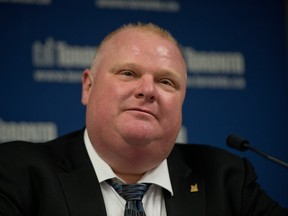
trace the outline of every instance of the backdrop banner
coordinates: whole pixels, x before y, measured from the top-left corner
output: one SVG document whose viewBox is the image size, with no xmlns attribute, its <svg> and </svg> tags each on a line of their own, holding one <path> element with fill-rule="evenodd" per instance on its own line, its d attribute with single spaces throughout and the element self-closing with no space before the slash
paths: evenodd
<svg viewBox="0 0 288 216">
<path fill-rule="evenodd" d="M 284 0 L 275 1 L 269 0 L 255 1 L 245 0 L 241 1 L 211 0 L 204 1 L 190 0 L 90 0 L 82 1 L 72 0 L 68 1 L 58 0 L 0 0 L 0 30 L 1 34 L 0 47 L 0 143 L 18 139 L 39 142 L 49 140 L 85 126 L 85 108 L 81 103 L 81 78 L 83 70 L 88 67 L 101 40 L 106 34 L 125 23 L 134 22 L 152 22 L 170 30 L 180 43 L 188 68 L 187 93 L 183 109 L 183 126 L 178 138 L 179 143 L 200 143 L 212 145 L 226 149 L 243 157 L 248 157 L 254 165 L 261 185 L 268 193 L 282 205 L 288 207 L 288 170 L 250 152 L 242 153 L 226 148 L 226 137 L 233 132 L 250 140 L 251 144 L 283 160 L 288 161 L 288 85 L 285 46 L 285 7 Z"/>
</svg>

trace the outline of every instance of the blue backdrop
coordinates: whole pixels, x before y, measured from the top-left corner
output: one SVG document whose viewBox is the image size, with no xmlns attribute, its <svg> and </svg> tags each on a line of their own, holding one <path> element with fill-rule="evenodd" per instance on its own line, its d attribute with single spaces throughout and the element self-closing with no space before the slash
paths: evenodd
<svg viewBox="0 0 288 216">
<path fill-rule="evenodd" d="M 81 92 L 81 75 L 84 68 L 89 66 L 93 54 L 103 36 L 112 30 L 127 22 L 153 22 L 170 30 L 181 44 L 188 66 L 188 88 L 183 110 L 184 114 L 183 127 L 178 141 L 193 143 L 204 143 L 227 149 L 225 142 L 227 134 L 235 133 L 248 138 L 253 145 L 282 159 L 288 161 L 288 84 L 285 47 L 285 13 L 284 0 L 241 1 L 211 0 L 204 1 L 190 0 L 87 0 L 83 1 L 43 0 L 0 0 L 0 69 L 0 142 L 18 139 L 37 141 L 48 140 L 84 126 L 85 110 L 80 102 Z M 232 152 L 249 158 L 255 166 L 261 185 L 270 195 L 284 206 L 288 207 L 288 170 L 272 163 L 252 153 L 239 153 L 229 148 Z"/>
</svg>

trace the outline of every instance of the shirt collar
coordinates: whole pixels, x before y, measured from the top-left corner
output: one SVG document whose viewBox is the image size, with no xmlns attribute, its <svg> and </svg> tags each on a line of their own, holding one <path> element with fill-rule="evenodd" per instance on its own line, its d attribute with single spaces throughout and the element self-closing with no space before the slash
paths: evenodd
<svg viewBox="0 0 288 216">
<path fill-rule="evenodd" d="M 85 129 L 84 134 L 84 141 L 88 154 L 98 178 L 99 183 L 101 183 L 109 179 L 114 178 L 120 179 L 122 181 L 113 171 L 111 167 L 98 155 L 89 138 L 87 131 L 87 129 Z M 168 169 L 167 160 L 165 159 L 162 163 L 153 169 L 145 173 L 143 177 L 140 179 L 138 183 L 151 183 L 159 186 L 167 190 L 173 195 L 173 191 L 171 183 Z"/>
</svg>

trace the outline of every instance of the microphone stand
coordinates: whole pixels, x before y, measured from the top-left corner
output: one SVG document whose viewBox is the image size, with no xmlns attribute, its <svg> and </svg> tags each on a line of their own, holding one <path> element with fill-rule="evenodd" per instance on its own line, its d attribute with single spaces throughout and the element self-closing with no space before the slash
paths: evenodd
<svg viewBox="0 0 288 216">
<path fill-rule="evenodd" d="M 288 168 L 288 163 L 285 162 L 277 158 L 265 153 L 262 151 L 254 147 L 249 145 L 250 144 L 245 144 L 245 146 L 246 148 L 251 150 L 252 151 L 265 158 L 269 160 L 286 168 Z"/>
<path fill-rule="evenodd" d="M 248 141 L 247 140 L 235 135 L 229 135 L 226 140 L 226 142 L 228 146 L 238 150 L 241 151 L 245 151 L 248 149 L 267 159 L 271 161 L 288 169 L 288 163 L 283 161 L 264 152 L 250 145 Z"/>
</svg>

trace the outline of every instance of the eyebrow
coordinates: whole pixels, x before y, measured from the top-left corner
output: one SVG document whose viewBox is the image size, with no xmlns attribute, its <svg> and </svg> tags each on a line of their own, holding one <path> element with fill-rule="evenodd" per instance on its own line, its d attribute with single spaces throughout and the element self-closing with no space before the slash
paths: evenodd
<svg viewBox="0 0 288 216">
<path fill-rule="evenodd" d="M 118 69 L 121 68 L 140 68 L 137 64 L 130 62 L 126 62 L 124 63 L 118 63 L 114 65 L 113 65 L 112 69 L 113 71 Z"/>
<path fill-rule="evenodd" d="M 142 66 L 134 63 L 132 62 L 124 62 L 126 63 L 122 63 L 113 65 L 112 70 L 113 71 L 115 71 L 119 69 L 120 68 L 125 68 L 129 69 L 129 68 L 137 70 L 142 70 Z M 163 75 L 163 76 L 174 77 L 180 81 L 182 78 L 182 76 L 178 72 L 167 69 L 160 69 L 162 70 L 158 70 L 157 73 Z"/>
</svg>

